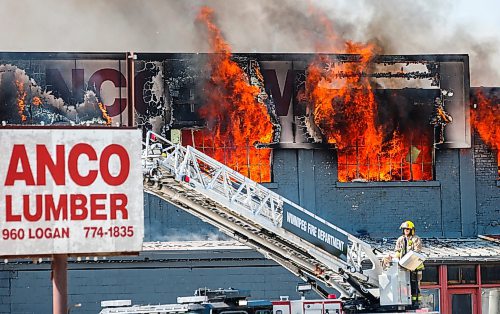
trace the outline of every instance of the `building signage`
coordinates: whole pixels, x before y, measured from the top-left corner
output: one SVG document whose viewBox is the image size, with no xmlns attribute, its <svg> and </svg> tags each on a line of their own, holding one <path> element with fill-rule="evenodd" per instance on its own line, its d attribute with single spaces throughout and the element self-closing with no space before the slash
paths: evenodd
<svg viewBox="0 0 500 314">
<path fill-rule="evenodd" d="M 309 242 L 317 246 L 339 258 L 345 261 L 347 260 L 347 253 L 348 239 L 346 235 L 338 231 L 310 215 L 290 205 L 285 203 L 283 210 L 283 218 L 282 227 Z"/>
<path fill-rule="evenodd" d="M 143 218 L 143 199 L 141 161 L 141 131 L 132 129 L 114 129 L 98 128 L 90 129 L 25 128 L 21 129 L 3 129 L 0 133 L 0 212 L 0 256 L 30 255 L 130 252 L 141 250 L 144 231 Z"/>
</svg>

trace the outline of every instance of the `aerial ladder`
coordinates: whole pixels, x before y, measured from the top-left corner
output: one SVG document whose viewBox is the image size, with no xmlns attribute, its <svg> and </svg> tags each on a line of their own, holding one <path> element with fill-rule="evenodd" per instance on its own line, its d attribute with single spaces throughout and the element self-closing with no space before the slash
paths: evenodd
<svg viewBox="0 0 500 314">
<path fill-rule="evenodd" d="M 411 303 L 409 272 L 403 270 L 396 264 L 384 271 L 372 247 L 367 243 L 230 168 L 190 146 L 185 147 L 171 142 L 163 137 L 150 131 L 143 145 L 142 163 L 145 192 L 155 195 L 181 208 L 217 228 L 229 236 L 255 249 L 266 257 L 275 261 L 306 282 L 311 283 L 316 292 L 326 298 L 328 293 L 317 282 L 322 283 L 337 290 L 344 301 L 344 308 L 353 312 L 383 312 L 389 310 L 404 311 Z"/>
</svg>

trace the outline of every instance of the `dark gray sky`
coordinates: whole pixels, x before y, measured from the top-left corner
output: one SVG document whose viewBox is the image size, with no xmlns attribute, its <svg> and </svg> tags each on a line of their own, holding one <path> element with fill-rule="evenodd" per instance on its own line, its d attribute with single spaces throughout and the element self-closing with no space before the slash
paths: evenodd
<svg viewBox="0 0 500 314">
<path fill-rule="evenodd" d="M 323 0 L 319 1 L 291 0 L 272 1 L 268 0 L 213 0 L 209 1 L 191 0 L 43 0 L 5 0 L 0 2 L 0 9 L 2 13 L 0 37 L 3 51 L 124 51 L 159 52 L 196 52 L 207 51 L 206 41 L 193 22 L 201 4 L 213 7 L 218 17 L 218 24 L 235 52 L 314 52 L 317 41 L 325 41 L 324 30 L 318 21 L 317 14 L 311 12 L 310 7 L 314 7 L 314 11 L 324 13 L 332 22 L 340 38 L 361 41 L 371 40 L 377 42 L 385 53 L 406 54 L 429 53 L 468 53 L 471 59 L 471 76 L 473 85 L 500 86 L 500 0 L 447 0 L 443 1 L 391 0 Z"/>
</svg>

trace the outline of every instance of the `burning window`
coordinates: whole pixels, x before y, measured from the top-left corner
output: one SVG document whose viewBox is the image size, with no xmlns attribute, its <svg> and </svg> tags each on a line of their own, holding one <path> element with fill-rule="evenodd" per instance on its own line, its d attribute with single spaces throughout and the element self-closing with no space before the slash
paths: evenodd
<svg viewBox="0 0 500 314">
<path fill-rule="evenodd" d="M 368 151 L 362 137 L 352 141 L 350 145 L 338 150 L 338 178 L 340 182 L 359 181 L 402 181 L 433 180 L 432 146 L 432 133 L 428 132 L 425 134 L 420 134 L 411 136 L 407 138 L 397 135 L 391 140 L 373 151 L 369 150 Z"/>
<path fill-rule="evenodd" d="M 229 167 L 257 182 L 271 182 L 271 166 L 272 150 L 268 148 L 256 148 L 248 139 L 237 142 L 227 142 L 223 140 L 220 141 L 208 134 L 202 130 L 194 130 L 183 130 L 182 135 L 182 141 L 183 145 L 189 145 L 219 161 Z"/>
<path fill-rule="evenodd" d="M 433 117 L 449 117 L 444 110 L 441 92 L 437 87 L 429 88 L 403 88 L 395 86 L 398 80 L 426 79 L 435 84 L 435 65 L 420 63 L 424 70 L 411 70 L 413 65 L 394 62 L 387 69 L 381 70 L 386 64 L 378 66 L 374 63 L 373 47 L 346 43 L 347 53 L 358 53 L 349 60 L 343 60 L 335 56 L 320 56 L 308 68 L 305 94 L 311 116 L 311 131 L 315 128 L 324 142 L 336 145 L 338 153 L 338 178 L 339 182 L 360 181 L 398 181 L 433 180 L 433 149 L 437 134 L 442 135 L 442 127 L 450 121 Z M 383 87 L 379 79 L 391 79 Z M 442 109 L 443 115 L 439 116 L 438 108 Z M 389 70 L 397 68 L 394 73 Z"/>
<path fill-rule="evenodd" d="M 491 149 L 496 150 L 498 170 L 498 177 L 500 180 L 500 133 L 497 128 L 500 124 L 500 99 L 494 95 L 487 95 L 481 91 L 477 91 L 474 97 L 474 107 L 471 113 L 472 123 L 474 128 L 481 138 Z"/>
<path fill-rule="evenodd" d="M 436 89 L 378 89 L 373 91 L 374 100 L 377 105 L 377 111 L 374 118 L 377 129 L 381 134 L 382 138 L 378 145 L 366 145 L 366 141 L 371 139 L 367 136 L 359 136 L 355 138 L 347 138 L 347 144 L 338 148 L 338 178 L 340 182 L 357 181 L 408 181 L 433 180 L 433 153 L 435 138 L 441 133 L 439 128 L 435 128 L 429 122 L 429 118 L 436 115 L 435 108 L 436 98 L 439 98 L 440 91 Z"/>
</svg>

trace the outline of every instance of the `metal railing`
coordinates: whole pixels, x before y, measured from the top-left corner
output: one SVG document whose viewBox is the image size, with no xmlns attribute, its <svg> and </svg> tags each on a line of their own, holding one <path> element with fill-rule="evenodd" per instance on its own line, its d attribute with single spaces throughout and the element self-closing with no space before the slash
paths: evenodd
<svg viewBox="0 0 500 314">
<path fill-rule="evenodd" d="M 153 160 L 157 163 L 153 166 L 165 167 L 174 175 L 176 180 L 181 181 L 187 181 L 197 189 L 211 192 L 219 197 L 229 201 L 244 208 L 253 214 L 257 215 L 269 220 L 275 226 L 281 224 L 282 210 L 284 199 L 279 195 L 206 155 L 191 146 L 185 147 L 179 144 L 174 144 L 159 135 L 149 132 L 145 144 L 147 148 L 142 158 Z M 153 143 L 151 140 L 151 135 L 156 139 Z"/>
<path fill-rule="evenodd" d="M 187 141 L 182 143 L 186 146 L 191 146 L 205 154 L 215 159 L 234 170 L 259 183 L 266 183 L 271 182 L 271 162 L 272 150 L 268 148 L 257 148 L 250 143 L 248 139 L 238 145 L 234 143 L 227 143 L 222 141 L 217 143 L 215 137 L 205 136 L 201 130 L 191 130 L 191 137 L 187 136 Z"/>
<path fill-rule="evenodd" d="M 206 200 L 200 200 L 200 204 L 206 204 L 209 200 L 230 211 L 237 217 L 273 234 L 287 242 L 288 247 L 295 247 L 298 252 L 305 252 L 334 273 L 339 274 L 345 279 L 355 278 L 370 287 L 378 287 L 378 275 L 382 272 L 380 264 L 372 249 L 368 244 L 281 196 L 244 176 L 236 171 L 209 157 L 192 147 L 184 147 L 179 144 L 174 144 L 153 132 L 149 132 L 144 144 L 143 157 L 143 171 L 146 178 L 164 187 L 167 183 L 167 177 L 174 179 L 181 187 L 203 195 Z M 346 236 L 348 240 L 347 247 L 347 257 L 345 261 L 338 258 L 292 233 L 282 228 L 283 216 L 283 210 L 285 203 L 295 209 Z M 363 268 L 362 261 L 371 260 L 371 266 Z M 211 214 L 214 205 L 209 205 L 205 210 Z M 340 286 L 334 286 L 345 294 L 349 293 Z M 297 260 L 297 265 L 304 265 L 303 261 Z M 294 258 L 293 254 L 285 254 L 290 259 Z M 280 264 L 284 260 L 274 259 Z M 333 284 L 323 279 L 329 277 L 324 276 L 322 281 Z M 359 287 L 364 290 L 364 284 Z M 266 241 L 259 238 L 258 241 Z"/>
</svg>

